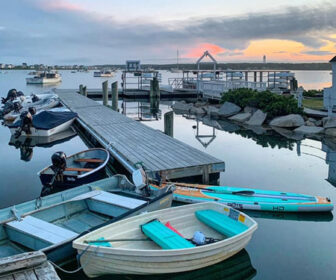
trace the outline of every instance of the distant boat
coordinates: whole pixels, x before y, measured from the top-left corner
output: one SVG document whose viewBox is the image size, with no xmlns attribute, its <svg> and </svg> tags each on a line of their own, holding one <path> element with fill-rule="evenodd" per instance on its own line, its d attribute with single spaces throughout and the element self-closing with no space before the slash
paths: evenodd
<svg viewBox="0 0 336 280">
<path fill-rule="evenodd" d="M 18 138 L 22 135 L 23 136 L 36 137 L 49 137 L 53 135 L 69 129 L 78 115 L 75 113 L 67 111 L 59 111 L 44 111 L 37 114 L 33 115 L 28 111 L 21 113 L 19 120 L 8 126 L 11 132 L 11 134 Z"/>
<path fill-rule="evenodd" d="M 46 254 L 49 260 L 56 262 L 66 260 L 75 255 L 75 251 L 72 247 L 72 241 L 82 235 L 96 229 L 124 218 L 172 206 L 172 192 L 168 190 L 161 192 L 152 192 L 147 196 L 136 192 L 136 187 L 127 180 L 126 176 L 118 175 L 88 185 L 84 185 L 76 188 L 39 198 L 0 210 L 0 258 L 12 256 L 25 252 L 35 250 L 40 250 Z"/>
<path fill-rule="evenodd" d="M 186 203 L 197 203 L 207 201 L 215 201 L 238 209 L 249 210 L 284 212 L 325 212 L 333 210 L 333 205 L 328 198 L 286 192 L 233 187 L 221 186 L 214 186 L 193 184 L 181 183 L 175 183 L 176 189 L 174 193 L 174 200 Z M 150 186 L 154 188 L 158 188 L 158 186 L 151 184 Z"/>
<path fill-rule="evenodd" d="M 96 181 L 101 179 L 105 176 L 105 167 L 109 160 L 109 153 L 107 150 L 99 148 L 95 148 L 87 150 L 72 155 L 68 157 L 62 152 L 58 152 L 52 155 L 52 165 L 45 168 L 38 173 L 43 186 L 52 186 L 58 188 L 70 188 Z"/>
<path fill-rule="evenodd" d="M 61 82 L 62 80 L 61 75 L 56 72 L 43 72 L 39 73 L 35 76 L 32 78 L 26 78 L 26 80 L 27 84 L 57 84 Z"/>
<path fill-rule="evenodd" d="M 144 214 L 139 216 L 126 219 L 91 232 L 75 240 L 72 245 L 78 251 L 80 262 L 86 275 L 93 277 L 110 274 L 137 274 L 142 275 L 175 273 L 195 270 L 218 263 L 234 255 L 243 249 L 249 242 L 254 232 L 257 228 L 257 223 L 245 214 L 231 208 L 215 202 L 210 202 L 171 208 Z"/>
<path fill-rule="evenodd" d="M 94 71 L 94 77 L 112 77 L 114 76 L 114 72 L 109 70 L 102 70 L 100 71 Z"/>
</svg>

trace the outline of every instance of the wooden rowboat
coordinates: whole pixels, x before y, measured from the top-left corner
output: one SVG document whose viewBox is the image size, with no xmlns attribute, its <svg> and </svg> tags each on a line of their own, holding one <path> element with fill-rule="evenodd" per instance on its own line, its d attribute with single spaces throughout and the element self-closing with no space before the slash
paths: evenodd
<svg viewBox="0 0 336 280">
<path fill-rule="evenodd" d="M 196 203 L 210 201 L 214 201 L 222 203 L 237 209 L 280 212 L 327 212 L 333 210 L 333 205 L 329 198 L 293 193 L 245 188 L 240 188 L 224 186 L 214 186 L 194 184 L 178 183 L 173 183 L 176 187 L 174 194 L 174 200 L 186 203 Z M 151 188 L 161 188 L 154 184 L 150 184 Z"/>
<path fill-rule="evenodd" d="M 90 277 L 94 277 L 106 274 L 162 274 L 189 271 L 209 266 L 220 262 L 241 251 L 248 243 L 257 227 L 257 223 L 246 215 L 230 207 L 214 202 L 209 202 L 170 208 L 145 214 L 109 225 L 76 239 L 73 243 L 73 247 L 77 249 L 84 272 Z M 214 238 L 215 242 L 197 247 L 186 238 L 192 238 L 196 231 L 201 231 L 206 237 Z M 183 237 L 164 225 L 168 221 Z"/>
</svg>

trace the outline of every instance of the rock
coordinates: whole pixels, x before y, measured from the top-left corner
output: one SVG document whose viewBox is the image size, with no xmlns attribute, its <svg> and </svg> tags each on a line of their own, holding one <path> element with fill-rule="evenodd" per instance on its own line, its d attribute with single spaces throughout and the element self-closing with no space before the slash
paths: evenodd
<svg viewBox="0 0 336 280">
<path fill-rule="evenodd" d="M 244 122 L 250 119 L 251 115 L 251 113 L 239 113 L 239 114 L 229 117 L 229 119 L 235 121 L 240 122 Z"/>
<path fill-rule="evenodd" d="M 296 141 L 305 139 L 303 134 L 296 133 L 292 130 L 287 129 L 278 127 L 272 127 L 272 129 L 281 135 L 289 139 L 296 140 Z"/>
<path fill-rule="evenodd" d="M 308 121 L 315 123 L 317 120 L 313 118 L 309 117 L 311 118 L 308 118 Z"/>
<path fill-rule="evenodd" d="M 219 112 L 219 118 L 225 118 L 236 114 L 240 112 L 241 110 L 242 109 L 238 106 L 230 102 L 225 102 L 219 109 L 218 114 Z"/>
<path fill-rule="evenodd" d="M 305 122 L 306 127 L 307 126 L 315 126 L 315 123 L 308 120 Z"/>
<path fill-rule="evenodd" d="M 322 126 L 323 124 L 322 120 L 317 120 L 315 123 L 316 126 Z"/>
<path fill-rule="evenodd" d="M 193 106 L 192 104 L 188 104 L 183 101 L 181 102 L 177 102 L 172 105 L 172 107 L 175 113 L 180 114 L 184 114 L 189 113 L 191 109 Z"/>
<path fill-rule="evenodd" d="M 229 132 L 233 132 L 241 130 L 241 127 L 234 123 L 229 121 L 223 120 L 219 120 L 217 121 L 220 127 L 220 131 L 221 130 Z"/>
<path fill-rule="evenodd" d="M 332 128 L 336 127 L 336 117 L 326 117 L 322 119 L 324 129 L 325 128 Z"/>
<path fill-rule="evenodd" d="M 217 119 L 219 115 L 219 108 L 212 106 L 208 106 L 210 107 L 207 107 L 206 111 L 210 118 Z"/>
<path fill-rule="evenodd" d="M 258 109 L 253 107 L 247 106 L 244 108 L 244 113 L 251 113 L 251 114 L 255 113 Z"/>
<path fill-rule="evenodd" d="M 303 125 L 294 130 L 294 132 L 301 134 L 307 135 L 318 134 L 323 132 L 324 130 L 324 128 L 320 127 L 307 126 Z"/>
<path fill-rule="evenodd" d="M 336 137 L 336 128 L 327 128 L 329 129 L 325 129 L 325 135 L 329 136 Z"/>
<path fill-rule="evenodd" d="M 305 122 L 301 115 L 295 114 L 291 114 L 289 115 L 283 116 L 275 118 L 270 122 L 270 126 L 283 127 L 291 128 L 303 126 Z"/>
<path fill-rule="evenodd" d="M 205 110 L 202 108 L 197 107 L 193 106 L 192 108 L 191 106 L 190 112 L 189 110 L 190 114 L 200 116 L 202 116 L 206 114 Z"/>
<path fill-rule="evenodd" d="M 251 117 L 249 120 L 245 122 L 247 125 L 254 126 L 261 126 L 264 122 L 267 116 L 267 114 L 260 110 L 257 110 Z"/>
</svg>

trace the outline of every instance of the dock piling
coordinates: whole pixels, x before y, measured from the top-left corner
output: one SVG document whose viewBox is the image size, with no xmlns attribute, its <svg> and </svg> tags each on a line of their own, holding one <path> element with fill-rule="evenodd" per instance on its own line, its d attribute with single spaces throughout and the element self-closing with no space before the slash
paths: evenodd
<svg viewBox="0 0 336 280">
<path fill-rule="evenodd" d="M 174 125 L 174 113 L 175 112 L 171 111 L 164 114 L 164 133 L 169 136 L 173 137 Z"/>
<path fill-rule="evenodd" d="M 112 94 L 112 110 L 117 111 L 118 111 L 118 82 L 116 81 L 114 82 L 113 82 L 111 86 Z"/>
<path fill-rule="evenodd" d="M 104 81 L 102 84 L 103 98 L 103 105 L 106 106 L 108 105 L 108 81 Z"/>
<path fill-rule="evenodd" d="M 82 91 L 84 96 L 87 97 L 87 86 L 84 86 Z"/>
<path fill-rule="evenodd" d="M 79 94 L 83 95 L 83 86 L 81 83 L 79 86 Z"/>
</svg>

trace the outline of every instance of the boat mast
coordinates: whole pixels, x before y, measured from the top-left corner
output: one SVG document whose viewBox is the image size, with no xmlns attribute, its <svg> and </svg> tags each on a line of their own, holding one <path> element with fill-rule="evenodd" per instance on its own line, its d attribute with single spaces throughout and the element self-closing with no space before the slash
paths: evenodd
<svg viewBox="0 0 336 280">
<path fill-rule="evenodd" d="M 179 51 L 177 48 L 177 69 L 179 69 Z"/>
</svg>

